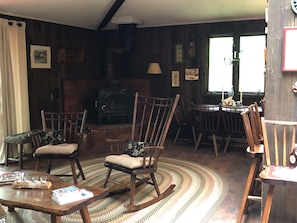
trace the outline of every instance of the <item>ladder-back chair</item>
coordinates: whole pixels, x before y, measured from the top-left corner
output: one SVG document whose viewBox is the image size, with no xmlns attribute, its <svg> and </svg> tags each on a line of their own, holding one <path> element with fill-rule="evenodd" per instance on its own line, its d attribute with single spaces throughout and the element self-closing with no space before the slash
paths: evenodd
<svg viewBox="0 0 297 223">
<path fill-rule="evenodd" d="M 253 134 L 254 140 L 260 140 L 258 141 L 263 142 L 263 135 L 261 121 L 261 116 L 259 110 L 259 108 L 257 102 L 255 102 L 249 106 L 250 113 L 250 117 L 253 131 Z"/>
<path fill-rule="evenodd" d="M 225 155 L 229 146 L 230 146 L 231 137 L 241 139 L 241 142 L 237 142 L 234 140 L 233 146 L 246 147 L 246 137 L 243 125 L 243 121 L 241 116 L 241 112 L 248 110 L 248 106 L 239 106 L 241 107 L 233 106 L 225 106 L 223 107 L 222 108 L 222 116 L 224 135 L 228 137 L 227 138 L 224 148 L 224 149 L 223 155 Z"/>
<path fill-rule="evenodd" d="M 124 141 L 121 139 L 105 139 L 110 145 L 112 155 L 106 156 L 104 164 L 108 169 L 106 178 L 103 187 L 107 187 L 108 182 L 116 183 L 123 186 L 123 189 L 114 192 L 110 191 L 110 195 L 128 190 L 130 190 L 130 203 L 126 206 L 130 211 L 134 211 L 142 209 L 157 202 L 166 197 L 173 191 L 175 185 L 170 185 L 164 192 L 160 192 L 157 181 L 154 174 L 157 170 L 160 153 L 164 149 L 164 145 L 171 122 L 180 96 L 177 94 L 175 98 L 161 98 L 141 96 L 136 92 L 135 97 L 132 127 L 131 139 L 135 144 L 142 143 L 143 147 L 133 147 L 123 148 Z M 140 204 L 134 204 L 134 199 L 136 191 L 136 186 L 140 183 L 145 183 L 153 186 L 157 194 L 158 195 L 151 200 Z M 117 182 L 111 175 L 112 170 L 117 170 L 130 175 L 130 185 L 123 185 L 123 181 Z"/>
<path fill-rule="evenodd" d="M 243 216 L 247 211 L 250 200 L 257 201 L 261 201 L 262 199 L 261 193 L 262 187 L 261 182 L 259 182 L 259 172 L 262 167 L 262 158 L 264 150 L 264 146 L 259 139 L 255 137 L 257 131 L 254 129 L 254 125 L 251 116 L 252 116 L 253 106 L 250 106 L 248 110 L 241 113 L 242 118 L 243 120 L 243 124 L 248 144 L 246 151 L 248 157 L 252 158 L 252 162 L 250 168 L 246 184 L 243 195 L 238 217 L 237 219 L 237 223 L 241 223 Z"/>
<path fill-rule="evenodd" d="M 35 159 L 37 159 L 35 170 L 39 170 L 40 161 L 45 159 L 48 160 L 47 174 L 51 172 L 52 166 L 52 161 L 56 159 L 63 160 L 69 160 L 71 167 L 72 175 L 66 174 L 61 174 L 56 176 L 72 176 L 73 178 L 74 184 L 78 184 L 77 180 L 80 175 L 84 181 L 85 177 L 81 166 L 79 160 L 79 155 L 81 151 L 81 147 L 83 132 L 85 125 L 86 121 L 87 111 L 79 112 L 60 113 L 52 112 L 46 112 L 43 110 L 41 110 L 42 127 L 43 131 L 40 133 L 32 135 L 32 140 L 35 150 L 33 155 Z M 77 165 L 78 170 L 78 174 L 76 173 L 75 164 Z"/>
<path fill-rule="evenodd" d="M 296 168 L 291 167 L 289 164 L 289 154 L 295 149 L 296 145 L 296 132 L 297 122 L 289 121 L 267 120 L 263 116 L 261 119 L 262 125 L 264 145 L 264 151 L 265 157 L 264 170 L 260 174 L 261 181 L 265 184 L 268 184 L 268 190 L 262 216 L 262 222 L 268 222 L 270 214 L 274 192 L 275 186 L 297 187 Z M 285 222 L 286 222 L 286 219 L 281 219 Z M 285 203 L 282 205 L 286 205 Z"/>
<path fill-rule="evenodd" d="M 180 98 L 179 103 L 175 111 L 175 119 L 178 127 L 173 144 L 174 147 L 181 135 L 185 137 L 190 130 L 193 138 L 194 144 L 195 145 L 196 143 L 195 124 L 193 124 L 192 119 L 187 116 L 183 98 Z"/>
<path fill-rule="evenodd" d="M 206 136 L 211 135 L 212 138 L 215 155 L 217 158 L 218 156 L 218 150 L 217 135 L 218 135 L 222 136 L 221 127 L 220 129 L 221 111 L 221 107 L 218 105 L 200 104 L 196 104 L 192 103 L 192 110 L 195 122 L 195 128 L 197 132 L 198 136 L 195 144 L 194 153 L 196 152 L 202 141 L 203 137 L 208 137 Z"/>
</svg>

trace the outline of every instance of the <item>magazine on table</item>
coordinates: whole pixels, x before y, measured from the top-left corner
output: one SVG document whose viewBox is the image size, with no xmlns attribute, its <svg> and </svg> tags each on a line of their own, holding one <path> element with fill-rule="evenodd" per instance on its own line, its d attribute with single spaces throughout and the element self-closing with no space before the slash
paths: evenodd
<svg viewBox="0 0 297 223">
<path fill-rule="evenodd" d="M 70 196 L 76 193 L 79 193 L 80 191 L 81 190 L 77 187 L 73 185 L 70 186 L 62 188 L 57 188 L 59 189 L 52 190 L 52 195 L 57 197 L 64 196 Z"/>
<path fill-rule="evenodd" d="M 18 178 L 18 172 L 1 172 L 0 175 L 0 184 L 12 183 L 13 182 L 17 180 Z"/>
<path fill-rule="evenodd" d="M 93 192 L 85 189 L 86 188 L 81 188 L 81 189 L 73 185 L 68 187 L 56 189 L 52 191 L 52 200 L 58 204 L 61 205 L 70 203 L 88 198 L 90 198 L 94 196 Z"/>
</svg>

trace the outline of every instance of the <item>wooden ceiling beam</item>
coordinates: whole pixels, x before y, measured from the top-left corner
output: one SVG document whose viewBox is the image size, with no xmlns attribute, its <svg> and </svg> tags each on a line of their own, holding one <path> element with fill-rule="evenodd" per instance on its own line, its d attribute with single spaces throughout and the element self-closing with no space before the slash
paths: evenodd
<svg viewBox="0 0 297 223">
<path fill-rule="evenodd" d="M 116 0 L 115 2 L 110 9 L 100 24 L 97 29 L 97 31 L 101 31 L 104 27 L 105 28 L 108 23 L 114 15 L 125 1 L 126 0 Z"/>
</svg>

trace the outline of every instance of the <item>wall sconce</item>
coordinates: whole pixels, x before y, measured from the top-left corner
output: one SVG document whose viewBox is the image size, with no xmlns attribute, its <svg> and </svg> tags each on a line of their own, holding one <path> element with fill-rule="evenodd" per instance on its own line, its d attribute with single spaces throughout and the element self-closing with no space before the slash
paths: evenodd
<svg viewBox="0 0 297 223">
<path fill-rule="evenodd" d="M 158 74 L 156 75 L 162 74 L 162 73 L 159 63 L 150 63 L 147 71 L 148 74 Z"/>
</svg>

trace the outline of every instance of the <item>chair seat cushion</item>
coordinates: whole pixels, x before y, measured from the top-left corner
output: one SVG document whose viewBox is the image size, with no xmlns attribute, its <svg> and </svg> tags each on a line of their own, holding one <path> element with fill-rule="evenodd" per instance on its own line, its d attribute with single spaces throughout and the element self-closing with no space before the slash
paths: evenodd
<svg viewBox="0 0 297 223">
<path fill-rule="evenodd" d="M 122 154 L 120 155 L 110 155 L 106 156 L 105 161 L 106 162 L 114 164 L 127 168 L 132 169 L 139 168 L 143 166 L 143 157 L 132 157 L 126 154 Z M 150 158 L 148 157 L 146 157 L 146 166 L 149 166 L 150 163 L 149 162 Z M 152 164 L 154 160 L 152 157 Z"/>
<path fill-rule="evenodd" d="M 42 146 L 36 149 L 35 154 L 39 155 L 44 154 L 54 154 L 69 155 L 76 151 L 78 148 L 78 144 L 74 143 L 62 143 L 64 144 L 53 145 L 49 144 L 49 145 Z"/>
</svg>

